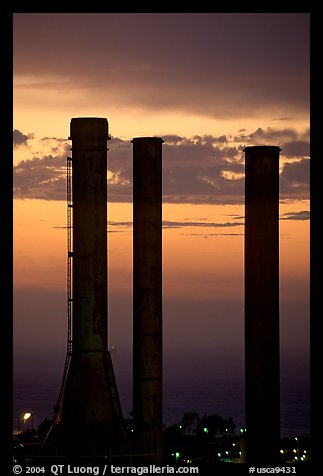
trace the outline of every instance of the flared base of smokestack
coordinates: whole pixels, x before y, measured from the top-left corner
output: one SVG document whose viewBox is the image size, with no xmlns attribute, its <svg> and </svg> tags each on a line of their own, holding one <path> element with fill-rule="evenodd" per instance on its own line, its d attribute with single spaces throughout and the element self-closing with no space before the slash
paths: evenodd
<svg viewBox="0 0 323 476">
<path fill-rule="evenodd" d="M 129 452 L 129 445 L 122 437 L 116 438 L 116 434 L 119 429 L 113 424 L 98 422 L 93 422 L 82 425 L 72 425 L 61 423 L 54 423 L 49 434 L 46 439 L 40 453 L 43 456 L 61 456 L 74 458 L 81 457 L 109 457 L 125 460 Z"/>
<path fill-rule="evenodd" d="M 128 436 L 124 424 L 111 359 L 110 352 L 80 351 L 72 354 L 69 368 L 64 383 L 62 395 L 58 403 L 54 422 L 41 448 L 41 453 L 45 455 L 57 454 L 68 456 L 81 456 L 105 455 L 113 453 L 118 454 L 124 454 L 128 443 Z"/>
</svg>

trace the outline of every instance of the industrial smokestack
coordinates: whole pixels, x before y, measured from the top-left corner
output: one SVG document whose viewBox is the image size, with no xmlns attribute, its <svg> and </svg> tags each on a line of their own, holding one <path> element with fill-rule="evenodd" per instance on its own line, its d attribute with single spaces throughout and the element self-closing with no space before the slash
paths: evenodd
<svg viewBox="0 0 323 476">
<path fill-rule="evenodd" d="M 280 428 L 280 380 L 279 357 L 279 156 L 280 148 L 275 146 L 255 146 L 245 148 L 245 373 L 246 417 L 246 456 L 248 464 L 276 464 L 279 460 Z"/>
<path fill-rule="evenodd" d="M 162 147 L 163 139 L 155 137 L 133 138 L 133 293 L 133 412 L 136 441 L 143 453 L 147 454 L 146 460 L 157 463 L 162 461 Z"/>
<path fill-rule="evenodd" d="M 72 156 L 72 181 L 73 239 L 73 249 L 69 254 L 72 259 L 72 336 L 70 361 L 63 380 L 62 392 L 58 404 L 54 424 L 44 444 L 44 450 L 56 449 L 59 453 L 77 455 L 88 455 L 100 452 L 104 455 L 117 445 L 125 441 L 125 433 L 123 429 L 122 414 L 110 355 L 107 345 L 107 140 L 109 139 L 107 118 L 73 118 L 71 122 Z"/>
</svg>

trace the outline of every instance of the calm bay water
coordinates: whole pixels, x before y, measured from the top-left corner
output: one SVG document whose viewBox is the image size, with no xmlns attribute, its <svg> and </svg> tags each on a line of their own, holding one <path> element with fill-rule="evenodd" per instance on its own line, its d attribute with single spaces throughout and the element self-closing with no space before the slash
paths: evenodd
<svg viewBox="0 0 323 476">
<path fill-rule="evenodd" d="M 201 416 L 216 413 L 225 418 L 232 417 L 238 429 L 245 424 L 244 419 L 244 393 L 243 382 L 230 381 L 227 379 L 212 386 L 209 382 L 200 383 L 164 382 L 164 424 L 168 426 L 174 423 L 178 423 L 185 412 L 190 411 L 196 411 Z M 34 379 L 28 382 L 16 380 L 13 389 L 13 431 L 18 431 L 18 424 L 22 430 L 22 416 L 26 410 L 33 414 L 33 421 L 28 421 L 28 429 L 32 423 L 35 428 L 45 419 L 51 419 L 53 415 L 53 409 L 59 395 L 61 380 L 50 378 L 47 382 L 45 377 L 41 380 Z M 308 392 L 306 388 L 296 394 L 292 385 L 282 390 L 281 405 L 281 436 L 309 436 L 309 403 Z M 119 391 L 124 417 L 128 417 L 132 407 L 131 386 L 122 382 L 119 386 Z"/>
</svg>

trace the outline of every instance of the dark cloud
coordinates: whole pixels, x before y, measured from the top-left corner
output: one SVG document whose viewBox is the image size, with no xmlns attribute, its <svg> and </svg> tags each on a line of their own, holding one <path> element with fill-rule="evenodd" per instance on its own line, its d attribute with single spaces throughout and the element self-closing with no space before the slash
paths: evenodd
<svg viewBox="0 0 323 476">
<path fill-rule="evenodd" d="M 124 230 L 115 230 L 107 229 L 107 233 L 128 233 Z M 57 229 L 65 229 L 65 230 L 69 227 L 62 225 L 64 226 L 53 226 L 50 228 Z M 129 227 L 133 225 L 131 224 L 133 223 L 129 224 Z M 126 226 L 124 225 L 119 225 L 122 226 Z M 114 226 L 118 226 L 117 224 Z M 107 225 L 110 226 L 110 224 Z"/>
<path fill-rule="evenodd" d="M 289 117 L 281 117 L 272 119 L 274 121 L 284 121 L 291 120 L 291 118 Z"/>
<path fill-rule="evenodd" d="M 242 236 L 245 234 L 243 233 L 210 233 L 206 234 L 192 233 L 180 233 L 181 236 L 197 236 L 201 237 L 206 238 L 213 236 Z"/>
<path fill-rule="evenodd" d="M 130 140 L 123 140 L 116 137 L 112 137 L 108 144 L 109 153 L 108 154 L 108 168 L 111 172 L 115 173 L 121 171 L 122 175 L 125 176 L 130 177 L 129 170 L 133 169 L 132 168 L 132 145 Z"/>
<path fill-rule="evenodd" d="M 185 222 L 167 221 L 163 221 L 163 227 L 166 228 L 172 228 L 193 227 L 207 227 L 222 228 L 233 227 L 243 225 L 243 223 L 235 222 L 218 223 L 210 222 L 191 222 L 183 221 Z"/>
<path fill-rule="evenodd" d="M 15 13 L 14 18 L 14 76 L 21 79 L 17 87 L 39 88 L 47 88 L 57 92 L 82 91 L 82 97 L 76 101 L 88 100 L 88 92 L 96 90 L 98 104 L 105 97 L 109 107 L 132 106 L 144 109 L 174 110 L 221 118 L 231 118 L 257 116 L 270 113 L 270 117 L 282 117 L 308 114 L 309 106 L 309 14 L 281 13 L 114 13 L 87 14 L 69 13 Z M 25 84 L 23 78 L 30 78 Z"/>
<path fill-rule="evenodd" d="M 176 144 L 181 142 L 182 140 L 183 142 L 183 137 L 176 135 L 172 135 L 168 134 L 168 135 L 163 136 L 163 139 L 165 143 L 172 144 Z"/>
<path fill-rule="evenodd" d="M 171 142 L 166 142 L 163 146 L 163 163 L 165 168 L 169 167 L 173 168 L 178 165 L 182 167 L 200 167 L 204 166 L 219 167 L 237 159 L 241 156 L 239 149 L 234 145 L 228 144 L 226 136 L 217 137 L 209 135 L 200 136 L 196 135 L 191 138 L 182 137 L 178 137 Z"/>
<path fill-rule="evenodd" d="M 280 193 L 282 198 L 295 198 L 293 197 L 309 198 L 310 172 L 310 159 L 301 159 L 300 161 L 291 163 L 286 163 L 280 176 Z"/>
<path fill-rule="evenodd" d="M 162 224 L 163 228 L 172 228 L 195 227 L 203 227 L 222 228 L 233 227 L 243 225 L 243 223 L 231 222 L 219 223 L 209 222 L 183 221 L 177 222 L 179 221 L 171 221 L 163 220 Z M 133 227 L 133 221 L 119 222 L 113 221 L 109 221 L 108 224 L 109 226 L 124 227 Z"/>
<path fill-rule="evenodd" d="M 269 127 L 266 129 L 258 128 L 257 130 L 249 134 L 241 134 L 234 137 L 234 141 L 250 145 L 276 145 L 281 147 L 281 157 L 309 157 L 310 153 L 310 141 L 309 130 L 307 130 L 301 134 L 294 129 L 276 129 Z"/>
<path fill-rule="evenodd" d="M 28 144 L 28 139 L 32 139 L 34 138 L 34 134 L 33 133 L 29 133 L 28 135 L 23 134 L 22 132 L 16 129 L 14 129 L 13 132 L 13 143 L 14 147 L 25 146 L 29 145 Z"/>
<path fill-rule="evenodd" d="M 118 221 L 120 222 L 114 221 L 108 221 L 108 226 L 125 227 L 131 227 L 133 226 L 133 222 L 131 221 Z"/>
<path fill-rule="evenodd" d="M 283 155 L 289 157 L 287 156 L 296 157 L 302 157 L 304 156 L 309 157 L 310 153 L 310 142 L 308 141 L 293 141 L 288 143 L 283 147 L 282 152 Z"/>
<path fill-rule="evenodd" d="M 213 167 L 176 167 L 165 169 L 164 176 L 163 193 L 166 201 L 173 203 L 175 202 L 188 203 L 192 202 L 197 203 L 235 203 L 240 200 L 244 192 L 244 183 L 243 178 L 232 180 L 228 180 L 222 176 L 222 170 L 236 168 L 225 163 L 216 165 L 216 160 Z M 242 165 L 238 164 L 240 173 Z"/>
<path fill-rule="evenodd" d="M 280 145 L 288 141 L 294 141 L 298 139 L 298 134 L 296 130 L 292 129 L 276 129 L 269 127 L 265 129 L 259 128 L 253 132 L 249 134 L 242 134 L 234 137 L 234 140 L 238 142 L 246 142 L 251 143 L 255 145 Z"/>
<path fill-rule="evenodd" d="M 21 161 L 13 170 L 13 176 L 14 194 L 15 198 L 32 198 L 54 200 L 66 200 L 66 157 L 61 155 L 57 156 L 53 156 L 49 155 L 41 158 L 35 157 L 33 159 Z"/>
<path fill-rule="evenodd" d="M 225 135 L 219 137 L 207 135 L 189 138 L 177 136 L 168 136 L 163 146 L 163 202 L 174 203 L 242 203 L 244 198 L 244 157 L 241 145 L 231 145 Z M 14 192 L 16 197 L 50 199 L 55 200 L 66 199 L 66 156 L 69 152 L 70 145 L 64 139 L 44 138 L 52 154 L 22 161 L 14 168 Z M 125 141 L 115 137 L 109 142 L 108 165 L 108 202 L 132 202 L 132 141 Z M 281 199 L 296 198 L 309 198 L 309 159 L 301 158 L 300 160 L 285 164 L 280 179 Z M 294 139 L 298 137 L 294 130 L 283 130 L 280 136 L 290 140 L 285 146 L 294 155 L 303 142 Z M 257 136 L 269 135 L 278 136 L 278 130 L 260 133 L 259 129 L 252 135 Z"/>
<path fill-rule="evenodd" d="M 63 138 L 49 137 L 46 136 L 46 137 L 41 138 L 41 141 L 44 142 L 49 142 L 53 141 L 56 142 L 67 143 L 67 140 Z"/>
<path fill-rule="evenodd" d="M 280 215 L 280 220 L 310 220 L 310 212 L 308 211 L 299 211 L 301 212 L 286 213 L 281 216 Z"/>
</svg>

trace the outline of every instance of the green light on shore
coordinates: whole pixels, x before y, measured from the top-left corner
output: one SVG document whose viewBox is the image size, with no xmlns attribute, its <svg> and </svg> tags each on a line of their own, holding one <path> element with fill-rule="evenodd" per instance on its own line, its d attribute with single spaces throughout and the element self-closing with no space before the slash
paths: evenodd
<svg viewBox="0 0 323 476">
<path fill-rule="evenodd" d="M 208 433 L 209 431 L 207 427 L 204 427 L 203 429 L 204 433 Z"/>
</svg>

